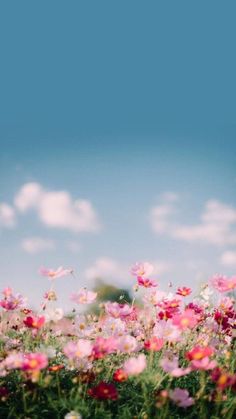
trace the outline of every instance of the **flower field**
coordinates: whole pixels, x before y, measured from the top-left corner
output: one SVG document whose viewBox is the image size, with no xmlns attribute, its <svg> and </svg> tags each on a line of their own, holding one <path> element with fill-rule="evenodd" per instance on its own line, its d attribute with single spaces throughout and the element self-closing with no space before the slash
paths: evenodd
<svg viewBox="0 0 236 419">
<path fill-rule="evenodd" d="M 39 310 L 33 311 L 22 295 L 16 293 L 10 287 L 3 289 L 1 298 L 0 351 L 0 418 L 64 418 L 68 419 L 83 418 L 97 418 L 101 419 L 116 418 L 126 419 L 133 418 L 220 418 L 230 419 L 236 417 L 236 361 L 235 357 L 236 317 L 234 293 L 236 286 L 236 277 L 214 276 L 203 285 L 198 295 L 193 295 L 192 289 L 184 286 L 176 288 L 169 283 L 169 292 L 163 292 L 152 278 L 153 266 L 147 262 L 134 264 L 130 272 L 134 298 L 130 304 L 121 294 L 119 301 L 103 301 L 99 306 L 98 314 L 89 309 L 96 304 L 97 292 L 83 288 L 71 294 L 71 313 L 64 314 L 57 299 L 56 285 L 58 278 L 74 274 L 72 269 L 59 268 L 55 270 L 43 268 L 39 271 L 45 278 L 45 287 L 49 284 Z"/>
</svg>

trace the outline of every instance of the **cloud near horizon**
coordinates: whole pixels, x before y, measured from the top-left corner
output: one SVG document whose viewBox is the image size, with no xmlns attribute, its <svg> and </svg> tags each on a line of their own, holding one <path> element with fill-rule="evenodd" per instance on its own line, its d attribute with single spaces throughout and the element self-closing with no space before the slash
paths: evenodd
<svg viewBox="0 0 236 419">
<path fill-rule="evenodd" d="M 196 224 L 179 224 L 173 221 L 173 216 L 177 209 L 175 201 L 165 200 L 161 204 L 152 208 L 150 212 L 150 220 L 151 226 L 154 232 L 160 235 L 166 235 L 174 239 L 185 241 L 189 243 L 197 242 L 210 244 L 215 246 L 236 245 L 236 208 L 228 205 L 217 200 L 207 200 L 200 216 L 200 222 Z"/>
</svg>

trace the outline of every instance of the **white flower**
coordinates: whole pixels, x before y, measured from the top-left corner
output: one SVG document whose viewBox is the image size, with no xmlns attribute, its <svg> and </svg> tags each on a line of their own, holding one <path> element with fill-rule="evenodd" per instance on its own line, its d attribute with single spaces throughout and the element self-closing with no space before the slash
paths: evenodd
<svg viewBox="0 0 236 419">
<path fill-rule="evenodd" d="M 63 309 L 61 308 L 47 308 L 44 313 L 45 318 L 46 322 L 52 321 L 56 322 L 62 319 L 64 314 Z"/>
<path fill-rule="evenodd" d="M 64 419 L 82 419 L 82 417 L 78 412 L 74 411 L 72 411 L 68 412 L 65 416 Z"/>
</svg>

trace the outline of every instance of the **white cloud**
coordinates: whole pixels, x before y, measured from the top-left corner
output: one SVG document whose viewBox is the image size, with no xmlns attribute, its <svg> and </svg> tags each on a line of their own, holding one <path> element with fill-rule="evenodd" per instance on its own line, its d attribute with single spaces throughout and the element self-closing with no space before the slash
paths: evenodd
<svg viewBox="0 0 236 419">
<path fill-rule="evenodd" d="M 23 249 L 27 252 L 31 254 L 35 254 L 40 252 L 53 250 L 55 247 L 54 241 L 53 241 L 49 239 L 45 239 L 38 237 L 29 237 L 31 238 L 26 238 L 22 241 L 21 245 Z"/>
<path fill-rule="evenodd" d="M 16 216 L 14 208 L 9 205 L 6 203 L 0 203 L 0 226 L 2 226 L 8 228 L 13 228 L 16 224 Z"/>
<path fill-rule="evenodd" d="M 226 251 L 221 255 L 220 262 L 221 264 L 225 266 L 232 267 L 236 267 L 236 251 Z"/>
<path fill-rule="evenodd" d="M 222 245 L 236 244 L 236 230 L 235 226 L 236 222 L 236 209 L 217 200 L 210 200 L 205 203 L 205 206 L 200 218 L 202 220 L 197 224 L 189 224 L 191 225 L 180 224 L 173 222 L 172 217 L 176 209 L 176 204 L 172 201 L 156 206 L 150 210 L 150 218 L 152 229 L 159 234 L 165 234 L 172 238 L 183 240 L 189 242 L 203 242 L 215 245 L 224 246 Z"/>
<path fill-rule="evenodd" d="M 39 183 L 26 183 L 17 194 L 14 201 L 17 209 L 23 213 L 31 209 L 35 210 L 41 222 L 48 227 L 67 229 L 74 232 L 93 232 L 98 231 L 100 227 L 96 213 L 90 201 L 82 199 L 73 200 L 70 194 L 66 191 L 47 191 Z"/>
<path fill-rule="evenodd" d="M 111 279 L 115 277 L 120 277 L 124 274 L 124 269 L 119 263 L 112 259 L 107 257 L 101 257 L 97 259 L 96 259 L 94 263 L 91 267 L 87 268 L 84 273 L 87 280 L 92 280 L 98 278 L 107 279 Z"/>
</svg>

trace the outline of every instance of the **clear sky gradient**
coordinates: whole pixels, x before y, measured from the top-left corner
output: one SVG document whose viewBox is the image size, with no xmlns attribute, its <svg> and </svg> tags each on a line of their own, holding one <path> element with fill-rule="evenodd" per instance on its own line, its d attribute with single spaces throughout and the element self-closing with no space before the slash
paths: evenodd
<svg viewBox="0 0 236 419">
<path fill-rule="evenodd" d="M 102 0 L 98 2 L 56 1 L 33 3 L 29 1 L 5 3 L 0 6 L 1 67 L 0 72 L 0 203 L 7 206 L 0 207 L 0 247 L 1 251 L 0 280 L 2 286 L 12 285 L 17 292 L 22 291 L 36 304 L 48 281 L 38 276 L 39 266 L 56 267 L 62 265 L 75 268 L 78 278 L 58 279 L 58 289 L 65 306 L 69 294 L 84 285 L 92 286 L 94 276 L 100 275 L 119 284 L 129 286 L 127 268 L 138 259 L 154 261 L 163 286 L 170 280 L 177 284 L 196 286 L 215 272 L 236 273 L 236 117 L 235 2 L 208 1 L 190 2 L 124 1 L 114 2 Z M 29 183 L 37 184 L 40 192 L 29 205 L 29 195 L 22 194 L 22 188 Z M 83 217 L 74 203 L 77 199 L 86 201 Z M 64 209 L 67 197 L 70 202 Z"/>
</svg>

